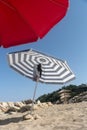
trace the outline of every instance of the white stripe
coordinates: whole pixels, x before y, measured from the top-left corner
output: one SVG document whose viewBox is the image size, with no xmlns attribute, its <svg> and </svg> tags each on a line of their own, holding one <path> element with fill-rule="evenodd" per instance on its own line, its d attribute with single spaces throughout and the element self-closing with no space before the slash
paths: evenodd
<svg viewBox="0 0 87 130">
<path fill-rule="evenodd" d="M 10 66 L 16 69 L 25 75 L 28 76 L 28 74 L 27 73 L 31 73 L 32 74 L 33 72 L 32 71 L 28 71 L 28 69 L 24 68 L 21 64 L 17 63 L 16 62 L 18 62 L 18 55 L 17 54 L 15 56 L 16 59 L 15 60 L 16 65 L 14 65 L 14 63 L 13 63 L 12 55 L 9 55 L 9 58 L 10 58 Z M 24 70 L 26 70 L 24 71 L 21 69 L 19 67 L 23 68 Z M 18 65 L 17 67 L 16 65 Z M 25 71 L 27 71 L 27 73 Z M 18 67 L 18 66 L 20 66 Z"/>
<path fill-rule="evenodd" d="M 21 61 L 24 66 L 25 67 L 26 67 L 32 71 L 33 71 L 33 67 L 31 63 L 30 62 L 31 61 L 27 61 L 28 64 L 29 63 L 29 64 L 30 65 L 26 64 L 26 62 L 24 62 L 24 55 L 22 53 L 21 57 Z M 32 67 L 30 67 L 31 64 Z"/>
</svg>

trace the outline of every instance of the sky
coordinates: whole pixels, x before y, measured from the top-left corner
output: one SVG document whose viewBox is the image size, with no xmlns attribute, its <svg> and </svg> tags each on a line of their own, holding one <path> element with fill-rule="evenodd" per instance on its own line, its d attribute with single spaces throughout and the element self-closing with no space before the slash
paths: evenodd
<svg viewBox="0 0 87 130">
<path fill-rule="evenodd" d="M 37 89 L 35 99 L 44 94 L 47 94 L 52 92 L 58 90 L 58 89 L 71 84 L 78 85 L 83 84 L 87 84 L 87 1 L 85 0 L 70 0 L 70 5 L 66 15 L 58 24 L 53 27 L 43 39 L 39 39 L 38 41 L 30 44 L 26 44 L 14 47 L 7 48 L 0 48 L 0 102 L 5 101 L 15 101 L 13 102 L 20 101 L 30 99 L 34 98 L 33 97 L 34 90 L 35 86 L 35 82 L 34 82 L 30 79 L 23 76 L 17 72 L 15 71 L 9 66 L 7 58 L 7 54 L 11 52 L 29 49 L 31 48 L 50 55 L 59 59 L 66 60 L 71 69 L 75 75 L 76 77 L 75 79 L 71 81 L 66 84 L 62 85 L 52 85 L 39 83 Z"/>
</svg>

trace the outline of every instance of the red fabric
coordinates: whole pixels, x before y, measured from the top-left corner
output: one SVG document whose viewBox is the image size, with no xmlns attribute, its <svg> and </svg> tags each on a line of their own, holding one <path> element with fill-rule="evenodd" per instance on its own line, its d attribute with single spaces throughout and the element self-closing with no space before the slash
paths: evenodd
<svg viewBox="0 0 87 130">
<path fill-rule="evenodd" d="M 56 24 L 64 17 L 67 11 L 68 5 L 68 0 L 0 0 L 0 45 L 5 46 L 3 47 L 8 47 L 13 46 L 30 42 L 32 42 L 36 41 L 39 37 L 41 38 Z"/>
</svg>

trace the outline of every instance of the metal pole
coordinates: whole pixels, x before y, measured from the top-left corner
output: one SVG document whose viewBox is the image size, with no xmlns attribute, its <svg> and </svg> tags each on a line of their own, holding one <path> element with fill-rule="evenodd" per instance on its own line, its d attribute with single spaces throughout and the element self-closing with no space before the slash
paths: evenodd
<svg viewBox="0 0 87 130">
<path fill-rule="evenodd" d="M 29 112 L 25 115 L 24 114 L 24 118 L 29 114 L 33 115 L 32 114 L 34 106 L 34 103 L 36 92 L 37 87 L 39 80 L 40 79 L 36 80 L 36 83 L 33 96 L 32 102 L 31 111 Z"/>
<path fill-rule="evenodd" d="M 37 85 L 38 85 L 38 81 L 36 81 L 35 89 L 34 90 L 33 101 L 34 103 L 36 93 Z"/>
<path fill-rule="evenodd" d="M 38 81 L 40 80 L 36 80 L 36 83 L 34 91 L 33 100 L 32 100 L 31 113 L 32 113 L 34 106 L 35 97 L 38 84 Z"/>
</svg>

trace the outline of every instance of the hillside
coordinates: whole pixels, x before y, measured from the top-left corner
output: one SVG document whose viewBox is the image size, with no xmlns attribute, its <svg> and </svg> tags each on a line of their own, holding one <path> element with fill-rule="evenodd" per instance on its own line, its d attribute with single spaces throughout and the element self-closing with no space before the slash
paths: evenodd
<svg viewBox="0 0 87 130">
<path fill-rule="evenodd" d="M 87 92 L 87 84 L 82 84 L 77 86 L 75 85 L 63 86 L 62 88 L 58 90 L 51 93 L 45 94 L 39 97 L 37 100 L 40 100 L 42 102 L 48 102 L 57 103 L 55 102 L 61 103 L 60 98 L 60 94 L 58 93 L 62 90 L 70 90 L 70 99 L 69 97 L 70 102 L 75 101 L 71 99 L 74 99 L 74 97 L 84 95 L 84 93 L 85 93 L 86 96 L 87 94 L 87 93 L 84 92 L 86 92 Z M 81 99 L 80 101 L 82 101 Z M 87 96 L 86 97 L 87 99 Z"/>
</svg>

